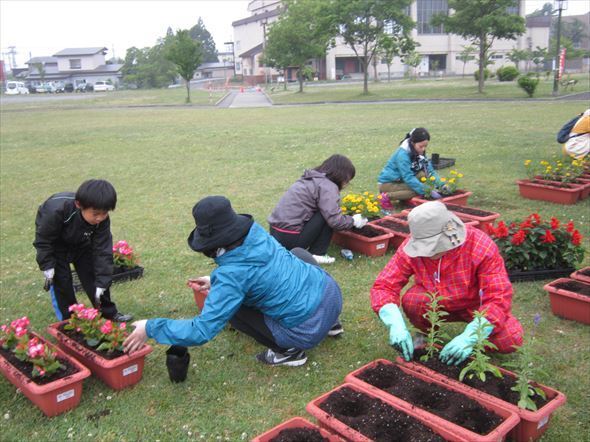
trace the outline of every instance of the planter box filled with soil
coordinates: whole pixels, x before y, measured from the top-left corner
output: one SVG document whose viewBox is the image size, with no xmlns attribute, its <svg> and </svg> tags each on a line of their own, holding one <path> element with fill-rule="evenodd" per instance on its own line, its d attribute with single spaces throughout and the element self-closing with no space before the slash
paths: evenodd
<svg viewBox="0 0 590 442">
<path fill-rule="evenodd" d="M 582 187 L 578 185 L 559 183 L 548 182 L 542 183 L 537 180 L 517 180 L 520 194 L 522 197 L 535 200 L 539 200 L 568 205 L 576 203 L 579 199 Z"/>
<path fill-rule="evenodd" d="M 476 208 L 453 204 L 445 203 L 446 207 L 457 215 L 464 222 L 467 220 L 472 221 L 476 221 L 478 228 L 485 231 L 487 225 L 493 225 L 496 219 L 500 217 L 499 213 L 484 210 Z"/>
<path fill-rule="evenodd" d="M 416 349 L 413 362 L 407 362 L 401 357 L 396 358 L 397 363 L 409 369 L 423 374 L 429 378 L 439 380 L 458 389 L 468 395 L 483 397 L 495 405 L 517 414 L 521 419 L 519 424 L 510 432 L 509 437 L 518 442 L 527 442 L 538 439 L 546 430 L 551 416 L 556 410 L 566 402 L 565 394 L 551 388 L 537 383 L 532 384 L 545 392 L 546 399 L 536 395 L 532 399 L 537 407 L 536 412 L 518 407 L 519 394 L 511 389 L 516 385 L 516 378 L 515 374 L 498 366 L 503 378 L 488 375 L 484 383 L 476 377 L 470 379 L 466 377 L 462 382 L 458 380 L 461 371 L 470 361 L 466 361 L 456 366 L 447 365 L 436 358 L 432 358 L 425 362 L 418 360 L 424 351 Z"/>
<path fill-rule="evenodd" d="M 57 353 L 57 359 L 65 368 L 54 373 L 50 376 L 39 378 L 32 378 L 32 363 L 20 361 L 11 351 L 0 348 L 0 372 L 48 417 L 55 416 L 76 407 L 80 402 L 84 378 L 90 377 L 90 371 L 76 360 L 35 333 L 29 333 L 30 337 L 36 337 Z"/>
<path fill-rule="evenodd" d="M 464 190 L 458 190 L 452 195 L 446 196 L 437 200 L 444 203 L 450 203 L 458 205 L 467 205 L 468 200 L 472 193 L 472 192 Z M 409 202 L 415 206 L 422 204 L 426 202 L 431 201 L 425 198 L 416 196 L 418 197 L 413 197 Z"/>
<path fill-rule="evenodd" d="M 354 229 L 347 231 L 334 231 L 332 238 L 332 242 L 346 249 L 369 256 L 381 256 L 386 253 L 390 239 L 393 234 L 382 228 L 373 224 L 367 224 L 361 229 Z"/>
<path fill-rule="evenodd" d="M 389 241 L 389 248 L 396 249 L 401 245 L 406 238 L 410 236 L 410 232 L 409 227 L 407 222 L 392 215 L 388 215 L 378 220 L 370 222 L 369 224 L 378 226 L 393 234 Z"/>
<path fill-rule="evenodd" d="M 383 398 L 379 398 L 368 390 L 357 385 L 345 383 L 310 402 L 306 407 L 307 411 L 317 419 L 321 427 L 327 428 L 343 437 L 346 441 L 365 442 L 377 440 L 403 440 L 437 442 L 446 440 L 461 441 L 465 440 L 455 436 L 452 431 L 436 422 L 432 422 L 415 415 L 413 410 L 404 408 L 398 404 Z"/>
<path fill-rule="evenodd" d="M 89 368 L 93 375 L 99 378 L 112 389 L 119 390 L 133 385 L 141 380 L 146 355 L 152 352 L 152 347 L 148 345 L 133 353 L 128 354 L 117 351 L 110 353 L 103 351 L 97 351 L 87 345 L 81 335 L 77 332 L 63 329 L 66 321 L 51 324 L 46 330 L 56 338 L 58 347 L 68 354 L 72 356 Z"/>
<path fill-rule="evenodd" d="M 262 434 L 252 439 L 251 442 L 338 442 L 343 440 L 335 435 L 330 433 L 325 429 L 321 428 L 305 419 L 300 417 L 295 417 L 284 422 Z"/>
<path fill-rule="evenodd" d="M 346 376 L 345 381 L 367 388 L 380 397 L 390 398 L 405 407 L 416 407 L 423 411 L 424 417 L 431 421 L 440 421 L 442 425 L 447 425 L 452 429 L 454 434 L 472 442 L 495 441 L 504 440 L 506 436 L 518 423 L 520 419 L 515 413 L 495 406 L 489 401 L 483 398 L 474 396 L 470 397 L 456 390 L 451 386 L 440 381 L 431 379 L 420 373 L 415 372 L 386 360 L 381 359 L 372 362 L 358 369 Z"/>
<path fill-rule="evenodd" d="M 586 324 L 590 324 L 590 284 L 570 278 L 560 278 L 544 286 L 544 289 L 549 293 L 551 308 L 552 312 L 557 316 Z"/>
<path fill-rule="evenodd" d="M 590 266 L 584 268 L 571 273 L 570 277 L 577 280 L 590 284 Z"/>
<path fill-rule="evenodd" d="M 140 278 L 143 276 L 144 267 L 138 266 L 132 268 L 127 268 L 118 266 L 114 266 L 112 279 L 113 283 L 123 282 Z M 73 286 L 75 292 L 79 292 L 83 290 L 81 283 L 77 274 L 74 269 L 72 271 Z"/>
</svg>

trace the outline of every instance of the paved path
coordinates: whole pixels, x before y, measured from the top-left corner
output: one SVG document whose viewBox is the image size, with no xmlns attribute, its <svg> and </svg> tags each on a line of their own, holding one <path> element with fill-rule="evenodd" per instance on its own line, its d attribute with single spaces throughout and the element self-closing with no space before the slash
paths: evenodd
<svg viewBox="0 0 590 442">
<path fill-rule="evenodd" d="M 252 89 L 244 90 L 245 92 L 233 91 L 223 100 L 218 105 L 218 107 L 227 108 L 238 108 L 261 107 L 270 107 L 272 104 L 264 93 L 253 88 Z"/>
</svg>

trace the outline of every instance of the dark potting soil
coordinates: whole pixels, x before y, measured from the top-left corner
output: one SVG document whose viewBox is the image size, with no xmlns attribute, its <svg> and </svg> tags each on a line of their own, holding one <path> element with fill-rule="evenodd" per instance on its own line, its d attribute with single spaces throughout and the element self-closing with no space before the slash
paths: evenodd
<svg viewBox="0 0 590 442">
<path fill-rule="evenodd" d="M 586 268 L 585 268 L 578 271 L 581 274 L 585 276 L 590 276 L 590 267 Z"/>
<path fill-rule="evenodd" d="M 316 429 L 308 428 L 291 428 L 280 431 L 278 435 L 270 440 L 270 442 L 325 442 L 329 440 L 323 437 L 320 432 Z"/>
<path fill-rule="evenodd" d="M 444 441 L 444 439 L 418 420 L 392 407 L 379 399 L 371 397 L 363 393 L 344 387 L 331 394 L 318 406 L 323 410 L 345 424 L 375 441 L 426 442 Z"/>
<path fill-rule="evenodd" d="M 553 182 L 552 181 L 540 180 L 535 179 L 531 181 L 533 182 L 531 183 L 539 184 L 545 186 L 559 188 L 561 188 L 570 189 L 575 187 L 567 183 Z"/>
<path fill-rule="evenodd" d="M 398 232 L 409 234 L 410 232 L 408 225 L 391 219 L 385 219 L 383 220 L 378 222 L 377 224 L 381 226 L 395 231 Z"/>
<path fill-rule="evenodd" d="M 476 209 L 469 207 L 452 204 L 446 204 L 446 205 L 449 210 L 480 217 L 485 217 L 495 214 L 492 212 Z"/>
<path fill-rule="evenodd" d="M 32 377 L 33 365 L 32 363 L 19 360 L 11 351 L 4 349 L 0 347 L 0 354 L 12 365 L 25 376 L 37 385 L 44 385 L 57 380 L 73 375 L 79 371 L 77 367 L 71 364 L 66 360 L 58 357 L 58 359 L 64 368 L 58 370 L 49 376 L 39 377 Z"/>
<path fill-rule="evenodd" d="M 380 230 L 375 229 L 370 226 L 366 225 L 360 229 L 354 228 L 352 230 L 353 233 L 370 238 L 376 237 L 379 236 L 384 235 L 384 232 Z"/>
<path fill-rule="evenodd" d="M 588 284 L 572 280 L 571 281 L 555 283 L 556 284 L 550 284 L 555 288 L 577 293 L 584 296 L 590 296 L 590 284 Z"/>
<path fill-rule="evenodd" d="M 114 350 L 110 352 L 103 350 L 98 351 L 95 347 L 88 345 L 82 334 L 73 330 L 68 330 L 64 329 L 65 324 L 61 324 L 58 328 L 59 331 L 64 334 L 71 339 L 75 341 L 83 346 L 92 352 L 103 358 L 109 360 L 113 360 L 126 354 L 118 350 Z"/>
<path fill-rule="evenodd" d="M 486 381 L 482 382 L 479 378 L 475 377 L 471 378 L 465 377 L 462 382 L 467 385 L 501 399 L 514 405 L 517 405 L 519 400 L 519 394 L 510 389 L 516 385 L 516 380 L 514 377 L 505 375 L 500 379 L 489 373 L 486 373 Z M 414 357 L 413 362 L 420 364 L 446 376 L 453 379 L 458 380 L 461 371 L 469 362 L 465 361 L 457 366 L 450 366 L 440 361 L 437 357 L 431 358 L 425 362 L 420 361 L 420 358 L 426 351 L 419 349 L 414 351 Z M 548 401 L 537 395 L 532 398 L 538 409 L 545 405 Z"/>
<path fill-rule="evenodd" d="M 477 402 L 460 393 L 445 388 L 436 384 L 429 383 L 408 374 L 395 365 L 380 363 L 359 373 L 357 377 L 366 382 L 397 397 L 480 435 L 487 434 L 500 425 L 504 421 L 501 417 L 488 410 Z"/>
</svg>

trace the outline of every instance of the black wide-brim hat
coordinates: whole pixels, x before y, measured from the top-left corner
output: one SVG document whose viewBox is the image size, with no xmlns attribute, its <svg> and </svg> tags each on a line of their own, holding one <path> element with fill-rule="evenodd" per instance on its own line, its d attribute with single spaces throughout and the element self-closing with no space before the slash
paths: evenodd
<svg viewBox="0 0 590 442">
<path fill-rule="evenodd" d="M 249 231 L 254 221 L 250 215 L 244 214 L 237 214 L 233 209 L 229 200 L 222 196 L 209 196 L 199 201 L 193 208 L 192 213 L 196 223 L 196 227 L 190 234 L 187 240 L 192 250 L 199 252 L 215 249 L 227 246 L 235 242 L 246 235 Z"/>
</svg>

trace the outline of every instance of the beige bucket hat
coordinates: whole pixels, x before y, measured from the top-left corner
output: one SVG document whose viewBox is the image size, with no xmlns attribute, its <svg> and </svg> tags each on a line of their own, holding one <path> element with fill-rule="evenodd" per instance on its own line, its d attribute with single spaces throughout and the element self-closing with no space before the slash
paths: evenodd
<svg viewBox="0 0 590 442">
<path fill-rule="evenodd" d="M 404 252 L 411 257 L 430 257 L 442 252 L 448 251 L 458 247 L 465 242 L 466 234 L 465 224 L 454 214 L 448 210 L 444 204 L 438 201 L 432 201 L 420 205 L 414 208 L 408 215 L 408 221 L 411 234 L 409 240 L 404 248 Z"/>
</svg>

